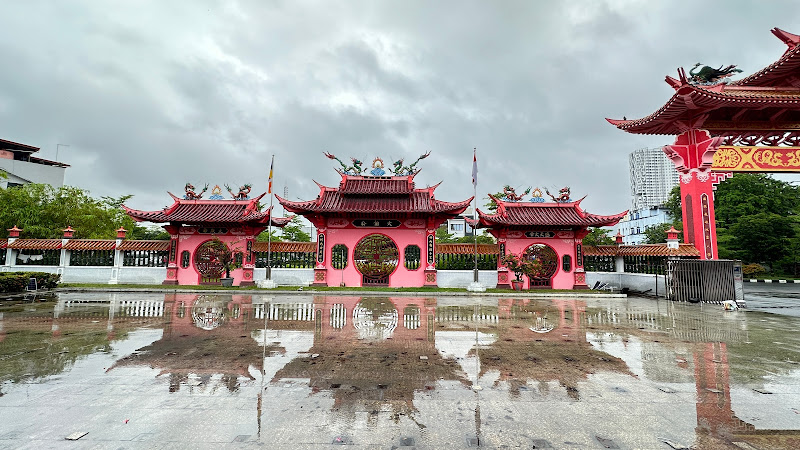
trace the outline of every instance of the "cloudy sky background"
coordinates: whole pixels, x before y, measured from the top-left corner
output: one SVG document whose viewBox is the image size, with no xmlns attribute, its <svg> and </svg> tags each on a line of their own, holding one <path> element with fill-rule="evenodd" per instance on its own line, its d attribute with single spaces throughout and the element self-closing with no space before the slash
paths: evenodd
<svg viewBox="0 0 800 450">
<path fill-rule="evenodd" d="M 427 150 L 432 152 L 416 179 L 418 188 L 443 181 L 436 194 L 440 200 L 459 201 L 471 196 L 472 147 L 478 147 L 479 198 L 508 184 L 517 187 L 572 188 L 573 199 L 588 195 L 582 206 L 593 213 L 612 214 L 630 208 L 628 154 L 634 149 L 670 143 L 671 137 L 630 135 L 610 126 L 603 118 L 640 118 L 659 108 L 674 92 L 663 80 L 680 66 L 737 64 L 745 76 L 775 61 L 787 47 L 768 31 L 774 26 L 800 34 L 800 1 L 719 1 L 387 1 L 93 1 L 7 1 L 0 8 L 0 138 L 40 147 L 39 157 L 54 159 L 59 142 L 58 160 L 69 163 L 65 183 L 87 189 L 95 196 L 135 195 L 127 204 L 138 209 L 158 209 L 170 203 L 166 190 L 180 195 L 187 180 L 196 186 L 253 183 L 253 193 L 265 192 L 271 154 L 275 156 L 275 191 L 281 196 L 286 185 L 290 199 L 313 199 L 319 191 L 312 180 L 337 186 L 336 164 L 321 155 L 326 150 L 347 161 L 351 155 L 369 164 L 376 155 L 388 163 L 403 157 L 408 163 Z"/>
</svg>

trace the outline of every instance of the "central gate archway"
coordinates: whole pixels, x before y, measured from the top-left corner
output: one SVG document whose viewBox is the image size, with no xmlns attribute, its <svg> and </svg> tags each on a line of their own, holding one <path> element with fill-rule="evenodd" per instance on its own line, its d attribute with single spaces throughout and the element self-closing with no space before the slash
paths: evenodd
<svg viewBox="0 0 800 450">
<path fill-rule="evenodd" d="M 210 240 L 200 245 L 196 250 L 194 254 L 194 265 L 201 277 L 200 284 L 214 284 L 219 283 L 221 277 L 224 271 L 224 267 L 218 257 L 220 253 L 225 250 L 225 244 L 218 240 Z"/>
<path fill-rule="evenodd" d="M 558 257 L 555 251 L 547 245 L 543 244 L 533 244 L 526 249 L 525 254 L 527 260 L 538 263 L 536 269 L 528 276 L 529 280 L 529 288 L 552 288 L 552 278 L 556 272 L 558 264 Z"/>
<path fill-rule="evenodd" d="M 371 234 L 361 239 L 356 245 L 354 251 L 354 262 L 357 269 L 362 275 L 362 286 L 388 286 L 389 282 L 389 276 L 397 268 L 399 261 L 399 251 L 397 246 L 391 239 L 384 235 L 378 234 Z"/>
</svg>

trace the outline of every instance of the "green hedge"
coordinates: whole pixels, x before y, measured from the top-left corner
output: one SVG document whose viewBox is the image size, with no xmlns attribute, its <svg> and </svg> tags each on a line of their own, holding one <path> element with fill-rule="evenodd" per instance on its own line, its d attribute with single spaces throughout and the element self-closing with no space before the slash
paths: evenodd
<svg viewBox="0 0 800 450">
<path fill-rule="evenodd" d="M 56 287 L 60 281 L 60 275 L 56 274 L 40 272 L 0 272 L 0 293 L 9 293 L 22 292 L 26 290 L 30 278 L 36 278 L 39 289 L 51 289 Z"/>
</svg>

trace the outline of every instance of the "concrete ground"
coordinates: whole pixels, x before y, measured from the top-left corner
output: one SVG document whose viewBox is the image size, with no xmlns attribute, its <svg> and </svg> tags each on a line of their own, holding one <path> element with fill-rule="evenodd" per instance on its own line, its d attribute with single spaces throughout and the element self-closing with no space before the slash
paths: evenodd
<svg viewBox="0 0 800 450">
<path fill-rule="evenodd" d="M 501 297 L 383 297 L 130 293 L 61 293 L 57 302 L 3 304 L 0 315 L 0 448 L 341 448 L 599 448 L 658 449 L 683 448 L 800 448 L 800 317 L 756 311 L 723 312 L 720 305 L 693 305 L 638 298 L 587 298 L 533 299 Z"/>
</svg>

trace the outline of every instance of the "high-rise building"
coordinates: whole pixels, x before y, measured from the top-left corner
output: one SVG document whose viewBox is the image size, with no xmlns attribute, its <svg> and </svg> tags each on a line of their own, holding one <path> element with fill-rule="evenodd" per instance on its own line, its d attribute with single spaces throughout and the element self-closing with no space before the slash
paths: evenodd
<svg viewBox="0 0 800 450">
<path fill-rule="evenodd" d="M 660 147 L 654 148 L 644 148 L 636 150 L 629 155 L 630 181 L 632 200 L 632 211 L 643 210 L 663 205 L 668 199 L 670 191 L 679 183 L 679 176 L 673 164 L 666 156 Z"/>
<path fill-rule="evenodd" d="M 665 204 L 671 191 L 679 182 L 679 176 L 673 164 L 666 156 L 660 147 L 639 149 L 629 154 L 629 161 L 632 209 L 619 223 L 614 229 L 623 235 L 623 244 L 640 244 L 645 242 L 645 228 L 661 224 L 671 220 L 661 206 Z"/>
</svg>

